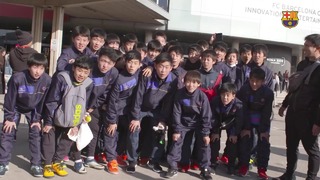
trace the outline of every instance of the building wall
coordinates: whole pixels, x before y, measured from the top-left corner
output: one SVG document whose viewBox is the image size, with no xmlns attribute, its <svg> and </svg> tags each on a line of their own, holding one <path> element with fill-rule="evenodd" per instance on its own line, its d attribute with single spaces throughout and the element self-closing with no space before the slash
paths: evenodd
<svg viewBox="0 0 320 180">
<path fill-rule="evenodd" d="M 225 35 L 233 37 L 246 38 L 286 43 L 299 45 L 303 45 L 304 39 L 305 36 L 312 33 L 320 33 L 320 1 L 309 0 L 299 1 L 284 0 L 280 1 L 272 0 L 267 1 L 263 0 L 186 0 L 170 0 L 170 20 L 168 23 L 168 30 L 188 31 L 195 32 L 206 33 L 221 32 Z M 281 20 L 282 16 L 282 11 L 290 11 L 292 10 L 298 11 L 299 22 L 297 26 L 291 29 L 284 27 Z"/>
</svg>

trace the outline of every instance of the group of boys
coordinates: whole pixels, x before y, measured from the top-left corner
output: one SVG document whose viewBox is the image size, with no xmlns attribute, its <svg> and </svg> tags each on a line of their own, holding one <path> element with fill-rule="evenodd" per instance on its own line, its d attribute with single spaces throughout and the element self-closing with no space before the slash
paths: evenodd
<svg viewBox="0 0 320 180">
<path fill-rule="evenodd" d="M 104 30 L 98 28 L 91 30 L 83 26 L 76 26 L 72 32 L 72 46 L 63 51 L 57 62 L 56 73 L 51 77 L 44 72 L 48 62 L 44 55 L 35 53 L 28 60 L 28 69 L 15 73 L 8 82 L 9 90 L 5 97 L 3 129 L 1 133 L 0 156 L 0 175 L 4 175 L 7 170 L 13 146 L 13 140 L 21 114 L 25 114 L 29 127 L 29 141 L 31 153 L 31 170 L 34 176 L 52 177 L 56 174 L 60 176 L 68 175 L 63 159 L 71 151 L 74 157 L 74 170 L 81 174 L 86 173 L 86 167 L 105 169 L 102 165 L 96 162 L 94 157 L 99 139 L 103 139 L 103 149 L 107 159 L 107 171 L 113 174 L 119 174 L 118 156 L 125 152 L 127 159 L 126 173 L 134 173 L 140 157 L 148 159 L 147 166 L 156 172 L 162 172 L 161 162 L 163 155 L 167 153 L 168 170 L 165 176 L 169 178 L 177 175 L 179 165 L 186 172 L 189 168 L 190 159 L 199 164 L 201 179 L 211 179 L 219 162 L 219 155 L 221 131 L 226 129 L 227 139 L 224 158 L 228 158 L 228 174 L 244 176 L 248 174 L 253 135 L 252 130 L 256 130 L 258 136 L 257 149 L 258 178 L 267 179 L 267 170 L 270 152 L 270 117 L 272 112 L 273 92 L 268 86 L 272 81 L 272 71 L 263 64 L 269 50 L 264 44 L 245 45 L 240 48 L 240 59 L 236 49 L 228 49 L 227 44 L 223 42 L 215 42 L 212 47 L 204 42 L 192 45 L 188 48 L 188 57 L 185 61 L 183 57 L 184 52 L 177 42 L 166 42 L 166 35 L 160 32 L 156 33 L 153 40 L 146 45 L 137 42 L 137 37 L 133 34 L 126 34 L 120 48 L 120 38 L 114 34 L 106 34 Z M 91 116 L 92 120 L 88 124 L 94 137 L 86 148 L 86 158 L 83 163 L 80 152 L 69 136 L 76 135 L 86 116 Z M 83 97 L 70 97 L 80 102 L 79 110 L 68 107 L 74 102 L 65 100 L 70 90 L 79 92 Z M 168 128 L 167 152 L 164 143 L 158 139 L 159 130 L 163 131 Z M 182 147 L 194 152 L 187 154 L 181 152 Z M 236 165 L 236 157 L 240 161 Z"/>
</svg>

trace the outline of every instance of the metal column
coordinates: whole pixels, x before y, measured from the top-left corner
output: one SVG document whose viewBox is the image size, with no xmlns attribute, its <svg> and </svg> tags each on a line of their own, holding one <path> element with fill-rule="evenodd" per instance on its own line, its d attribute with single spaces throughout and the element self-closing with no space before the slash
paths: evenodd
<svg viewBox="0 0 320 180">
<path fill-rule="evenodd" d="M 64 8 L 62 7 L 53 7 L 53 19 L 52 30 L 50 48 L 50 58 L 49 75 L 53 75 L 56 69 L 58 57 L 60 56 L 62 48 L 62 42 L 63 30 L 64 12 Z"/>
</svg>

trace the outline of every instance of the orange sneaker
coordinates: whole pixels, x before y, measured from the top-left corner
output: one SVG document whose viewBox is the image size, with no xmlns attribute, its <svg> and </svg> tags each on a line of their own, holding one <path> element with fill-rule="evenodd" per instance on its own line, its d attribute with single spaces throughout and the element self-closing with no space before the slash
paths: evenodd
<svg viewBox="0 0 320 180">
<path fill-rule="evenodd" d="M 112 174 L 116 174 L 115 175 L 119 174 L 119 170 L 117 160 L 113 160 L 109 162 L 108 161 L 107 168 L 108 172 Z"/>
</svg>

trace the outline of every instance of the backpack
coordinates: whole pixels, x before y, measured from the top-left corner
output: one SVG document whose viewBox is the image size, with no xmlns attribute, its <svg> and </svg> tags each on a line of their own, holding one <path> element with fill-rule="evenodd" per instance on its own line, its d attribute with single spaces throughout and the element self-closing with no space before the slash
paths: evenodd
<svg viewBox="0 0 320 180">
<path fill-rule="evenodd" d="M 320 65 L 320 61 L 316 61 L 311 65 L 307 67 L 302 71 L 298 71 L 289 77 L 289 86 L 288 91 L 290 92 L 294 92 L 299 89 L 299 88 L 303 83 L 307 85 L 309 83 L 311 76 L 311 75 L 316 68 Z"/>
<path fill-rule="evenodd" d="M 74 127 L 80 124 L 86 112 L 86 89 L 92 82 L 91 78 L 87 78 L 82 84 L 76 86 L 71 82 L 70 75 L 66 72 L 61 72 L 58 74 L 62 75 L 65 80 L 67 84 L 62 100 L 62 102 L 56 110 L 54 116 L 54 123 L 56 126 L 68 128 L 66 127 Z"/>
</svg>

